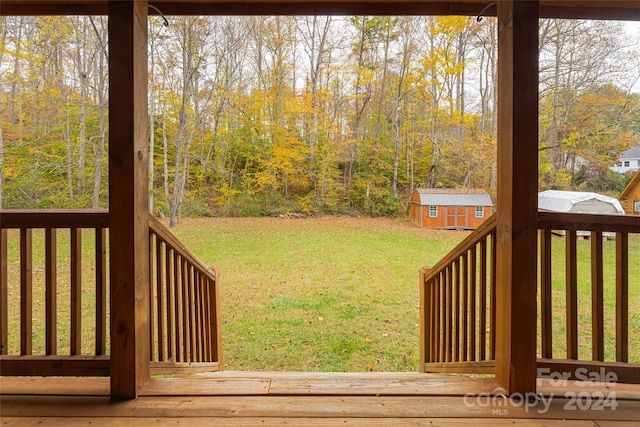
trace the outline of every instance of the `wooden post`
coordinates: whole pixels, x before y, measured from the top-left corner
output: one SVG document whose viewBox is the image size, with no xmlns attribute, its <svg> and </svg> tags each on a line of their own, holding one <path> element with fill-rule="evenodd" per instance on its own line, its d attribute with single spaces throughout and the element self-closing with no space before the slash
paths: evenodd
<svg viewBox="0 0 640 427">
<path fill-rule="evenodd" d="M 111 392 L 112 398 L 131 399 L 137 398 L 149 376 L 149 252 L 148 196 L 147 59 L 147 10 L 148 4 L 146 0 L 108 0 L 109 29 L 109 69 L 110 73 L 109 106 L 109 186 L 110 234 Z"/>
<path fill-rule="evenodd" d="M 510 393 L 534 392 L 536 385 L 536 328 L 537 236 L 537 201 L 538 75 L 538 26 L 539 6 L 538 1 L 523 1 L 506 0 L 498 2 L 498 186 L 497 190 L 498 212 L 497 224 L 496 319 L 496 380 Z"/>
</svg>

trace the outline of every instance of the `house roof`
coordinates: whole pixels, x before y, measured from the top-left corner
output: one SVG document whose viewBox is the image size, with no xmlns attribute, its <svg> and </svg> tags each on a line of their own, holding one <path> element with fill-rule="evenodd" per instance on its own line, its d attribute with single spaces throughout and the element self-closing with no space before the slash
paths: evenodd
<svg viewBox="0 0 640 427">
<path fill-rule="evenodd" d="M 634 146 L 627 150 L 622 153 L 620 158 L 621 160 L 634 159 L 640 159 L 640 145 L 636 146 Z"/>
<path fill-rule="evenodd" d="M 488 193 L 482 190 L 462 189 L 455 189 L 430 188 L 426 189 L 415 189 L 420 196 L 420 204 L 424 206 L 428 205 L 443 206 L 494 206 Z"/>
<path fill-rule="evenodd" d="M 591 200 L 597 200 L 601 202 L 607 203 L 613 206 L 617 212 L 623 214 L 624 211 L 620 203 L 617 199 L 596 193 L 590 192 L 567 191 L 553 190 L 549 190 L 538 193 L 538 208 L 544 210 L 558 212 L 570 212 L 574 205 Z"/>
<path fill-rule="evenodd" d="M 618 197 L 618 199 L 626 199 L 629 195 L 629 194 L 632 190 L 634 188 L 638 185 L 640 185 L 640 170 L 638 170 L 627 184 L 623 190 Z"/>
</svg>

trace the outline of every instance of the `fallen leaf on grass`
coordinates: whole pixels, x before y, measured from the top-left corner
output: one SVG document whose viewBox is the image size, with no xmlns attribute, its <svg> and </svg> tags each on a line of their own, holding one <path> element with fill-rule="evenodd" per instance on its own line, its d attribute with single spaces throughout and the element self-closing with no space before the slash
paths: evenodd
<svg viewBox="0 0 640 427">
<path fill-rule="evenodd" d="M 365 342 L 368 344 L 372 342 L 372 341 L 368 336 L 366 337 L 365 338 Z"/>
</svg>

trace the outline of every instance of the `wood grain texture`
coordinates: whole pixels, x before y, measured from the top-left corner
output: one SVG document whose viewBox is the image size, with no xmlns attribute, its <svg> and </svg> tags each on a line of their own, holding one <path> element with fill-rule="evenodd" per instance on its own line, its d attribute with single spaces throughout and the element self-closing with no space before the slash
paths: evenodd
<svg viewBox="0 0 640 427">
<path fill-rule="evenodd" d="M 604 282 L 603 259 L 603 239 L 602 232 L 592 232 L 590 237 L 591 247 L 591 291 L 592 329 L 592 359 L 596 361 L 604 361 Z"/>
<path fill-rule="evenodd" d="M 32 229 L 23 227 L 20 231 L 20 355 L 32 355 L 32 350 L 33 336 L 32 331 L 33 327 L 32 314 L 33 295 L 32 290 Z"/>
<path fill-rule="evenodd" d="M 107 269 L 106 254 L 107 230 L 104 228 L 95 228 L 95 235 L 96 289 L 95 300 L 96 298 L 95 341 L 95 355 L 99 356 L 107 353 L 106 337 L 107 333 L 107 313 L 106 309 L 107 303 Z"/>
<path fill-rule="evenodd" d="M 82 279 L 82 242 L 81 238 L 82 234 L 81 229 L 73 228 L 70 231 L 70 317 L 70 355 L 80 355 L 82 346 Z"/>
<path fill-rule="evenodd" d="M 8 241 L 8 230 L 3 228 L 0 231 L 0 355 L 4 355 L 8 354 Z"/>
<path fill-rule="evenodd" d="M 110 0 L 108 4 L 109 58 L 110 83 L 109 92 L 109 228 L 111 275 L 110 279 L 111 347 L 111 391 L 114 398 L 136 398 L 149 377 L 149 312 L 150 308 L 149 281 L 148 161 L 147 94 L 147 21 L 148 5 L 146 0 Z"/>
<path fill-rule="evenodd" d="M 498 2 L 498 47 L 497 178 L 497 235 L 496 306 L 491 308 L 496 314 L 496 349 L 495 354 L 497 379 L 508 392 L 531 392 L 535 390 L 536 326 L 537 251 L 538 115 L 538 1 L 505 1 Z"/>
<path fill-rule="evenodd" d="M 577 269 L 577 236 L 575 230 L 571 230 L 566 233 L 565 241 L 566 247 L 566 284 L 565 286 L 566 302 L 567 359 L 578 359 L 578 313 L 577 288 L 578 284 Z"/>
<path fill-rule="evenodd" d="M 109 379 L 49 378 L 36 380 L 31 378 L 9 379 L 0 383 L 3 404 L 0 411 L 4 425 L 30 425 L 31 421 L 43 425 L 83 425 L 79 421 L 93 425 L 245 425 L 337 425 L 402 425 L 409 420 L 418 422 L 410 425 L 554 425 L 558 422 L 568 426 L 586 426 L 609 422 L 624 426 L 640 419 L 640 389 L 636 386 L 617 384 L 601 385 L 591 384 L 589 390 L 607 395 L 615 391 L 619 397 L 617 410 L 595 410 L 567 411 L 565 393 L 577 393 L 585 390 L 585 385 L 570 380 L 557 387 L 550 380 L 538 379 L 538 392 L 553 397 L 547 411 L 538 411 L 536 407 L 526 408 L 519 402 L 497 397 L 501 406 L 498 414 L 493 408 L 477 404 L 472 397 L 480 395 L 492 396 L 500 388 L 495 380 L 488 378 L 467 378 L 415 373 L 328 373 L 220 372 L 187 377 L 151 379 L 137 401 L 109 400 Z M 78 395 L 81 389 L 86 390 L 86 396 Z"/>
<path fill-rule="evenodd" d="M 28 210 L 22 209 L 0 209 L 0 215 L 2 218 L 2 228 L 12 229 L 21 228 L 83 228 L 108 227 L 109 219 L 108 211 L 104 209 L 32 209 Z"/>
<path fill-rule="evenodd" d="M 628 233 L 617 233 L 616 238 L 616 361 L 621 362 L 628 362 L 628 341 L 629 319 L 628 307 L 629 299 L 629 278 L 628 237 Z"/>
<path fill-rule="evenodd" d="M 553 353 L 552 311 L 552 275 L 551 230 L 540 230 L 540 295 L 541 341 L 541 355 L 545 358 L 553 358 Z"/>
<path fill-rule="evenodd" d="M 328 14 L 347 15 L 453 15 L 478 16 L 488 2 L 481 0 L 440 0 L 410 1 L 376 0 L 354 0 L 346 2 L 338 0 L 255 0 L 251 1 L 239 0 L 224 1 L 220 0 L 157 0 L 153 2 L 167 15 L 324 15 Z M 601 1 L 595 0 L 574 1 L 566 0 L 541 0 L 539 12 L 541 17 L 571 19 L 603 19 L 640 20 L 640 12 L 636 3 L 622 0 Z M 107 0 L 3 0 L 3 6 L 0 10 L 1 15 L 65 15 L 84 14 L 103 15 L 107 13 Z M 496 10 L 494 5 L 483 11 L 484 16 L 496 16 Z"/>
<path fill-rule="evenodd" d="M 45 338 L 45 355 L 55 355 L 57 352 L 57 328 L 58 324 L 57 319 L 57 236 L 56 229 L 48 228 L 45 231 Z"/>
</svg>

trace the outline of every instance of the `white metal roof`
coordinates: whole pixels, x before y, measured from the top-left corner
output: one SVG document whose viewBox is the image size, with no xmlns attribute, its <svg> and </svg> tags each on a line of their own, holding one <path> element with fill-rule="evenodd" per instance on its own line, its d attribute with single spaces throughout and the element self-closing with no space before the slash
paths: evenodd
<svg viewBox="0 0 640 427">
<path fill-rule="evenodd" d="M 420 204 L 424 206 L 493 206 L 490 196 L 485 191 L 479 190 L 440 189 L 416 189 L 420 196 Z"/>
<path fill-rule="evenodd" d="M 592 192 L 563 191 L 558 190 L 549 190 L 538 193 L 538 209 L 557 212 L 592 213 L 603 213 L 624 214 L 621 204 L 617 199 Z"/>
</svg>

